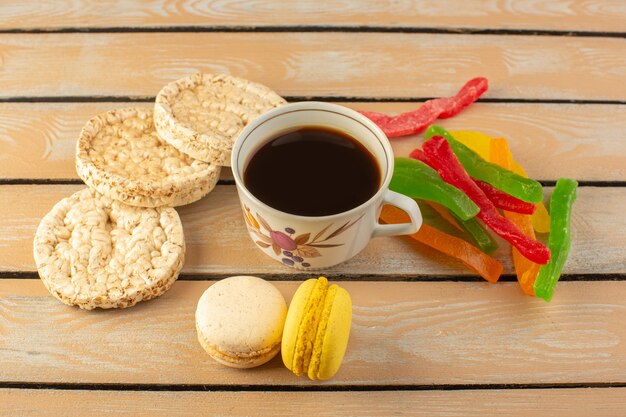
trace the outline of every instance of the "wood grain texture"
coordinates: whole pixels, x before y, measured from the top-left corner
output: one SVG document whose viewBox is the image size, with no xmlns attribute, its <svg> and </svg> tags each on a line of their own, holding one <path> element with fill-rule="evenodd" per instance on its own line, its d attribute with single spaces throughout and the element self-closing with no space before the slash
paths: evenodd
<svg viewBox="0 0 626 417">
<path fill-rule="evenodd" d="M 477 103 L 457 117 L 436 122 L 450 129 L 478 130 L 494 136 L 508 138 L 515 157 L 526 169 L 532 177 L 544 180 L 555 180 L 560 177 L 576 178 L 580 180 L 624 180 L 626 176 L 626 142 L 623 137 L 626 120 L 626 106 L 614 105 L 528 104 L 502 103 Z M 78 178 L 74 166 L 75 142 L 82 127 L 89 118 L 107 110 L 132 106 L 149 107 L 150 103 L 0 103 L 0 178 L 30 178 L 35 179 L 56 178 Z M 340 103 L 350 108 L 395 113 L 408 111 L 419 107 L 421 103 Z M 396 156 L 404 156 L 421 143 L 421 135 L 417 137 L 398 138 L 391 141 Z M 230 170 L 223 169 L 222 179 L 233 179 Z"/>
<path fill-rule="evenodd" d="M 258 250 L 246 233 L 235 186 L 217 186 L 213 192 L 199 202 L 178 208 L 184 226 L 187 249 L 183 273 L 235 274 L 240 273 L 291 274 L 296 270 L 281 265 Z M 626 269 L 623 249 L 626 245 L 626 218 L 622 215 L 626 200 L 626 188 L 606 188 L 583 187 L 579 191 L 573 214 L 572 227 L 573 244 L 565 269 L 565 273 L 623 273 Z M 3 271 L 35 271 L 32 250 L 32 242 L 35 231 L 41 219 L 56 202 L 84 187 L 77 185 L 0 185 L 0 237 L 0 264 Z M 460 264 L 406 237 L 380 237 L 372 240 L 362 252 L 349 261 L 326 270 L 330 274 L 355 274 L 380 275 L 381 280 L 387 275 L 472 275 L 471 271 Z M 502 242 L 500 249 L 493 255 L 505 264 L 505 272 L 512 273 L 510 247 Z"/>
<path fill-rule="evenodd" d="M 371 0 L 359 0 L 291 2 L 276 0 L 259 2 L 251 0 L 237 1 L 160 1 L 152 2 L 130 1 L 117 2 L 24 0 L 19 2 L 6 2 L 0 5 L 0 29 L 52 29 L 70 27 L 162 27 L 190 25 L 195 26 L 277 26 L 302 25 L 444 28 L 526 29 L 590 31 L 624 31 L 625 5 L 621 0 L 551 1 L 516 0 L 508 1 L 487 0 L 479 3 L 456 0 L 443 2 L 424 0 L 379 1 Z"/>
<path fill-rule="evenodd" d="M 179 281 L 161 298 L 125 310 L 88 312 L 65 306 L 49 295 L 39 280 L 5 280 L 0 280 L 0 348 L 3 365 L 0 369 L 0 381 L 79 383 L 131 383 L 231 385 L 304 385 L 319 384 L 360 385 L 381 384 L 398 385 L 517 383 L 561 383 L 626 382 L 626 327 L 622 325 L 626 310 L 626 282 L 561 282 L 551 304 L 522 294 L 516 283 L 467 283 L 345 282 L 340 284 L 350 293 L 354 307 L 349 345 L 341 368 L 335 378 L 326 382 L 313 382 L 291 375 L 278 356 L 263 366 L 247 371 L 223 367 L 206 356 L 196 338 L 194 316 L 197 300 L 210 283 L 206 281 Z M 299 282 L 277 282 L 277 286 L 289 302 Z"/>
<path fill-rule="evenodd" d="M 119 416 L 121 410 L 130 415 L 141 417 L 199 416 L 209 413 L 214 415 L 240 417 L 249 416 L 288 416 L 301 415 L 303 410 L 314 410 L 315 416 L 322 417 L 350 416 L 379 417 L 383 415 L 442 417 L 479 417 L 496 415 L 503 417 L 587 417 L 592 415 L 606 417 L 623 417 L 623 411 L 626 407 L 626 389 L 622 388 L 602 389 L 501 390 L 384 392 L 154 392 L 67 391 L 51 390 L 0 390 L 0 413 L 16 417 L 25 416 L 74 416 L 77 407 L 68 405 L 79 405 L 81 415 Z"/>
<path fill-rule="evenodd" d="M 266 84 L 285 96 L 416 97 L 447 96 L 453 94 L 470 78 L 481 75 L 489 78 L 492 87 L 486 96 L 496 98 L 623 100 L 626 95 L 624 56 L 626 51 L 624 39 L 554 37 L 385 33 L 135 33 L 74 33 L 70 34 L 7 34 L 0 37 L 0 97 L 33 96 L 154 96 L 164 84 L 196 72 L 226 72 Z"/>
</svg>

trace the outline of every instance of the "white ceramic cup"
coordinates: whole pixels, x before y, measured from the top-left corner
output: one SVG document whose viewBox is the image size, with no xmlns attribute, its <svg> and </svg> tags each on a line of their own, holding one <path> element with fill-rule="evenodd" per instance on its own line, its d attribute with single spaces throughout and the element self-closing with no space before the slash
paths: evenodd
<svg viewBox="0 0 626 417">
<path fill-rule="evenodd" d="M 269 111 L 253 121 L 243 130 L 234 143 L 231 159 L 231 165 L 249 235 L 258 247 L 269 256 L 286 265 L 301 269 L 318 269 L 333 266 L 349 259 L 361 251 L 372 237 L 398 235 L 415 233 L 422 224 L 422 217 L 416 202 L 412 199 L 388 189 L 394 167 L 393 151 L 386 136 L 372 121 L 355 111 L 338 105 L 320 102 L 300 102 L 282 106 Z M 243 175 L 248 163 L 257 150 L 269 141 L 284 133 L 302 127 L 324 127 L 344 132 L 364 145 L 374 156 L 380 168 L 382 181 L 378 190 L 369 200 L 350 210 L 338 214 L 312 217 L 286 213 L 273 208 L 259 200 L 244 186 Z M 411 222 L 402 224 L 379 224 L 378 219 L 383 204 L 389 204 L 400 208 L 409 215 Z"/>
</svg>

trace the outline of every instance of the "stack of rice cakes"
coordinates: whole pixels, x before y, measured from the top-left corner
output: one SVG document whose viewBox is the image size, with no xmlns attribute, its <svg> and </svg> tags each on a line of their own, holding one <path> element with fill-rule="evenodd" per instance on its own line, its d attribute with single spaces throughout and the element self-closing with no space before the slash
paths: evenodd
<svg viewBox="0 0 626 417">
<path fill-rule="evenodd" d="M 233 142 L 242 129 L 251 121 L 266 111 L 285 103 L 283 99 L 267 87 L 241 79 L 224 75 L 197 74 L 166 85 L 157 96 L 154 112 L 146 108 L 128 108 L 106 112 L 89 120 L 80 133 L 76 149 L 76 168 L 79 176 L 89 186 L 56 204 L 40 223 L 34 239 L 34 257 L 40 277 L 51 294 L 64 303 L 85 309 L 104 308 L 123 308 L 157 297 L 167 291 L 176 279 L 184 263 L 185 247 L 182 223 L 174 207 L 192 203 L 205 196 L 213 190 L 219 178 L 221 167 L 228 165 Z"/>
</svg>

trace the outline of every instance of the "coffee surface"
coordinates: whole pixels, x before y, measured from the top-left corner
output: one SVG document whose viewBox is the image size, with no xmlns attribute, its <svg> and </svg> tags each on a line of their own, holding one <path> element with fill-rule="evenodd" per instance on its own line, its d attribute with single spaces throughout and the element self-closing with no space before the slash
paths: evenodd
<svg viewBox="0 0 626 417">
<path fill-rule="evenodd" d="M 380 168 L 371 152 L 355 139 L 341 132 L 319 127 L 305 127 L 278 135 L 260 147 L 252 156 L 244 172 L 244 185 L 257 198 L 269 206 L 284 212 L 306 216 L 322 216 L 335 214 L 347 211 L 358 206 L 371 198 L 379 190 L 381 179 Z"/>
</svg>

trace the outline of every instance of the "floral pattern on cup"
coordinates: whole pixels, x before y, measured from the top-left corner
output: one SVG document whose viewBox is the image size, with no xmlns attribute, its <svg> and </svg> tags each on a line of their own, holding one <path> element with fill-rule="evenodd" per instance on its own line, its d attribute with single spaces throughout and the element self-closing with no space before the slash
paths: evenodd
<svg viewBox="0 0 626 417">
<path fill-rule="evenodd" d="M 321 230 L 312 236 L 312 232 L 299 233 L 291 227 L 287 227 L 283 230 L 274 230 L 262 216 L 257 213 L 255 218 L 250 209 L 244 204 L 243 214 L 249 231 L 255 236 L 254 241 L 260 248 L 264 249 L 271 248 L 276 256 L 282 256 L 281 260 L 285 265 L 292 266 L 310 267 L 311 265 L 306 258 L 314 258 L 323 256 L 319 249 L 338 247 L 344 245 L 344 243 L 329 243 L 329 241 L 339 236 L 360 221 L 363 216 L 353 221 L 349 221 L 345 223 L 337 228 L 333 228 L 334 223 L 329 224 Z"/>
</svg>

